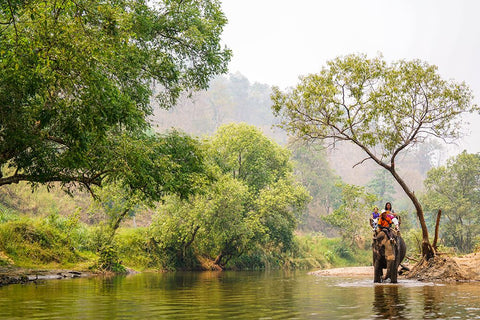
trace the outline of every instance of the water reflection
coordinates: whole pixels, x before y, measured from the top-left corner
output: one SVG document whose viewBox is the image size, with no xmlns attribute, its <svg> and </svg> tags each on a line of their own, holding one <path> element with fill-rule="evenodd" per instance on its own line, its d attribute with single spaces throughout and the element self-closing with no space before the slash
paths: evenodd
<svg viewBox="0 0 480 320">
<path fill-rule="evenodd" d="M 304 272 L 280 272 L 221 272 L 145 274 L 107 278 L 77 279 L 41 282 L 37 284 L 15 285 L 0 288 L 0 319 L 93 319 L 97 320 L 122 319 L 257 319 L 261 318 L 276 319 L 434 319 L 442 318 L 480 319 L 480 287 L 478 283 L 464 284 L 447 284 L 443 285 L 403 280 L 396 285 L 390 284 L 373 285 L 371 278 L 311 277 Z"/>
<path fill-rule="evenodd" d="M 442 292 L 437 288 L 433 286 L 423 288 L 424 310 L 424 319 L 436 319 L 442 317 L 443 313 L 441 311 L 443 296 Z"/>
<path fill-rule="evenodd" d="M 381 318 L 388 319 L 407 319 L 407 316 L 405 315 L 406 299 L 405 295 L 399 289 L 398 285 L 374 285 L 374 294 L 373 309 L 376 314 Z"/>
</svg>

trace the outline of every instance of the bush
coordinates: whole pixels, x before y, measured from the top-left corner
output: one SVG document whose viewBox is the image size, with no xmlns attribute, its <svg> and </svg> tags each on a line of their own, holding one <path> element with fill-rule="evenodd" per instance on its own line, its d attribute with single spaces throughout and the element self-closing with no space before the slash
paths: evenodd
<svg viewBox="0 0 480 320">
<path fill-rule="evenodd" d="M 370 265 L 372 260 L 372 255 L 370 247 L 363 249 L 353 249 L 342 241 L 340 238 L 327 238 L 320 234 L 296 235 L 296 241 L 298 246 L 298 250 L 295 254 L 298 260 L 296 265 L 308 268 L 325 268 L 349 266 L 359 266 Z"/>
<path fill-rule="evenodd" d="M 29 267 L 33 266 L 37 267 L 44 264 L 76 263 L 82 260 L 74 248 L 73 244 L 69 236 L 55 226 L 37 219 L 31 219 L 24 218 L 17 220 L 9 221 L 0 225 L 0 249 L 6 253 L 18 266 Z"/>
<path fill-rule="evenodd" d="M 1 204 L 0 205 L 0 223 L 5 223 L 5 222 L 18 220 L 19 218 L 18 214 L 13 210 L 8 208 Z"/>
<path fill-rule="evenodd" d="M 125 229 L 119 229 L 116 238 L 116 246 L 118 251 L 118 255 L 125 265 L 138 269 L 146 269 L 152 266 L 152 259 L 147 249 L 147 243 L 146 239 L 147 237 L 145 228 Z"/>
<path fill-rule="evenodd" d="M 117 250 L 111 245 L 105 245 L 100 251 L 100 257 L 98 263 L 97 269 L 104 271 L 108 271 L 118 273 L 126 273 L 126 268 L 122 264 L 118 257 Z"/>
</svg>

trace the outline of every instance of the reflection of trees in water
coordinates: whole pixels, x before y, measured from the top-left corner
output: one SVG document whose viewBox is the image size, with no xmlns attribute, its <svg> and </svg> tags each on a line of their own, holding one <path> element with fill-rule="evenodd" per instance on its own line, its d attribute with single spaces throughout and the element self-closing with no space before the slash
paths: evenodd
<svg viewBox="0 0 480 320">
<path fill-rule="evenodd" d="M 375 289 L 374 293 L 375 295 L 373 305 L 373 309 L 379 317 L 386 319 L 407 319 L 406 315 L 404 311 L 406 306 L 405 301 L 405 296 L 399 293 L 398 286 L 396 285 L 377 285 L 373 288 Z"/>
<path fill-rule="evenodd" d="M 424 306 L 424 319 L 437 319 L 438 317 L 442 317 L 440 310 L 442 301 L 442 293 L 434 286 L 426 286 L 423 288 Z M 443 318 L 445 315 L 443 314 Z"/>
</svg>

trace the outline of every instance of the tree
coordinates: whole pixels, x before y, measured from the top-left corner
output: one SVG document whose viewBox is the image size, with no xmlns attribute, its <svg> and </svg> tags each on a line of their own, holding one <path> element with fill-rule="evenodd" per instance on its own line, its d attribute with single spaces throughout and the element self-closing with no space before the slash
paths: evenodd
<svg viewBox="0 0 480 320">
<path fill-rule="evenodd" d="M 99 185 L 110 176 L 126 174 L 131 187 L 144 188 L 144 183 L 135 185 L 132 168 L 140 166 L 118 157 L 119 147 L 131 148 L 158 140 L 143 134 L 149 127 L 147 118 L 151 113 L 150 100 L 153 86 L 162 89 L 156 97 L 162 107 L 167 108 L 174 105 L 181 91 L 207 88 L 210 77 L 226 71 L 230 51 L 220 47 L 220 36 L 226 21 L 217 0 L 134 1 L 124 0 L 91 1 L 87 0 L 72 1 L 36 0 L 28 1 L 13 0 L 0 2 L 0 128 L 0 186 L 26 180 L 34 185 L 58 182 L 65 186 L 74 185 L 86 186 Z M 163 163 L 150 162 L 161 166 L 153 172 L 161 172 Z M 151 182 L 161 183 L 161 179 L 151 178 Z M 131 159 L 149 162 L 151 158 Z M 135 145 L 128 147 L 125 142 Z"/>
<path fill-rule="evenodd" d="M 204 227 L 201 231 L 201 247 L 208 256 L 213 257 L 213 264 L 223 269 L 232 258 L 240 256 L 256 245 L 255 236 L 261 228 L 260 222 L 256 214 L 252 211 L 248 210 L 249 195 L 247 186 L 241 181 L 233 178 L 227 175 L 223 175 L 213 187 L 211 195 L 207 200 L 206 209 L 204 213 Z"/>
<path fill-rule="evenodd" d="M 185 199 L 203 190 L 205 184 L 210 180 L 205 167 L 204 155 L 201 149 L 199 141 L 178 132 L 173 131 L 164 135 L 155 134 L 151 136 L 146 136 L 141 140 L 129 140 L 129 136 L 123 136 L 110 150 L 116 155 L 110 158 L 108 165 L 118 169 L 107 176 L 101 188 L 94 187 L 95 200 L 90 209 L 98 215 L 103 213 L 105 220 L 101 223 L 97 233 L 98 238 L 96 242 L 104 269 L 108 266 L 121 267 L 116 261 L 116 250 L 114 246 L 114 238 L 117 230 L 128 215 L 131 215 L 147 206 L 153 207 L 167 195 L 175 194 L 181 199 Z M 98 161 L 102 161 L 101 157 Z"/>
<path fill-rule="evenodd" d="M 266 137 L 261 131 L 254 126 L 248 125 L 244 123 L 236 124 L 231 123 L 220 127 L 210 141 L 211 156 L 215 164 L 220 168 L 223 173 L 229 174 L 234 178 L 244 181 L 251 191 L 257 193 L 263 188 L 287 176 L 291 173 L 293 168 L 290 162 L 290 155 L 289 151 Z"/>
<path fill-rule="evenodd" d="M 352 143 L 363 150 L 367 156 L 357 164 L 370 159 L 391 173 L 413 203 L 422 229 L 422 255 L 428 259 L 434 256 L 434 250 L 430 244 L 422 207 L 417 197 L 397 171 L 396 162 L 399 153 L 425 141 L 429 137 L 436 137 L 446 140 L 457 139 L 462 120 L 460 115 L 465 112 L 478 111 L 478 107 L 472 103 L 472 95 L 470 89 L 463 83 L 443 80 L 437 72 L 437 68 L 419 60 L 407 61 L 401 60 L 388 64 L 379 57 L 370 59 L 363 55 L 348 55 L 328 62 L 326 67 L 317 74 L 313 74 L 303 77 L 297 87 L 283 94 L 277 87 L 272 95 L 274 114 L 283 117 L 282 124 L 289 132 L 307 140 L 321 140 L 333 143 L 344 141 Z"/>
<path fill-rule="evenodd" d="M 434 211 L 441 209 L 444 220 L 443 238 L 446 245 L 455 247 L 462 252 L 471 252 L 474 248 L 480 234 L 480 219 L 477 214 L 480 210 L 480 154 L 469 154 L 464 151 L 455 157 L 448 160 L 446 165 L 432 169 L 428 172 L 427 179 L 424 181 L 427 191 L 423 199 L 427 209 Z"/>
<path fill-rule="evenodd" d="M 261 190 L 258 196 L 254 201 L 255 207 L 254 211 L 257 215 L 263 228 L 261 241 L 264 245 L 268 246 L 270 251 L 287 252 L 293 248 L 294 238 L 294 232 L 297 226 L 299 220 L 304 213 L 307 204 L 311 198 L 305 188 L 301 185 L 293 181 L 292 177 L 288 177 L 277 181 L 265 188 Z"/>
<path fill-rule="evenodd" d="M 290 160 L 290 152 L 268 138 L 254 126 L 241 123 L 221 126 L 210 140 L 210 153 L 214 163 L 220 169 L 221 173 L 241 182 L 247 187 L 250 195 L 248 202 L 244 204 L 246 212 L 251 212 L 248 216 L 251 221 L 258 221 L 261 226 L 254 235 L 253 242 L 262 243 L 264 247 L 272 247 L 284 252 L 292 247 L 292 238 L 298 219 L 310 197 L 304 187 L 296 183 L 293 178 L 293 166 Z M 230 234 L 237 233 L 232 230 Z"/>
<path fill-rule="evenodd" d="M 342 203 L 338 208 L 334 210 L 332 214 L 323 217 L 324 220 L 338 229 L 342 237 L 342 239 L 347 245 L 351 246 L 362 241 L 368 232 L 368 224 L 366 222 L 369 218 L 372 206 L 376 200 L 375 195 L 366 192 L 364 187 L 345 184 L 342 187 Z"/>
<path fill-rule="evenodd" d="M 214 176 L 213 183 L 194 196 L 182 201 L 173 197 L 168 197 L 165 204 L 159 207 L 152 230 L 153 238 L 157 248 L 173 253 L 177 262 L 181 262 L 187 250 L 193 250 L 196 254 L 208 258 L 214 267 L 224 269 L 230 260 L 252 252 L 263 252 L 270 256 L 274 253 L 283 253 L 293 248 L 293 235 L 299 218 L 310 198 L 304 187 L 293 180 L 293 167 L 290 161 L 288 150 L 271 141 L 256 128 L 245 124 L 222 125 L 216 133 L 205 142 L 208 170 Z"/>
</svg>

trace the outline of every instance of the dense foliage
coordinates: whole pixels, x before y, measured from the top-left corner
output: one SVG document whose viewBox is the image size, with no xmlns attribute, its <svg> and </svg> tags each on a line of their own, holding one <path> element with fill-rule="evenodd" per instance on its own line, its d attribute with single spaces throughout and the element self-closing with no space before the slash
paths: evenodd
<svg viewBox="0 0 480 320">
<path fill-rule="evenodd" d="M 143 197 L 116 184 L 108 184 L 97 192 L 97 198 L 86 211 L 87 219 L 96 225 L 89 228 L 83 239 L 76 239 L 82 243 L 83 250 L 98 253 L 99 257 L 96 267 L 101 270 L 121 271 L 120 257 L 131 256 L 131 261 L 145 268 L 162 269 L 222 269 L 232 266 L 247 268 L 260 268 L 273 264 L 278 265 L 293 256 L 298 248 L 293 234 L 309 199 L 307 191 L 293 179 L 293 167 L 289 158 L 291 153 L 266 137 L 256 127 L 243 124 L 232 124 L 221 127 L 216 134 L 201 143 L 185 135 L 174 132 L 169 134 L 162 140 L 173 142 L 162 147 L 183 146 L 167 153 L 175 155 L 175 164 L 188 162 L 188 168 L 192 168 L 192 172 L 176 171 L 176 167 L 167 167 L 171 174 L 165 176 L 165 187 L 170 185 L 169 179 L 196 192 L 174 194 L 169 190 L 158 192 L 163 193 L 162 202 L 150 203 L 151 209 L 147 209 Z M 148 215 L 153 210 L 154 215 L 148 226 L 128 233 L 117 231 L 128 217 L 138 214 Z M 9 222 L 3 225 L 6 231 L 17 228 L 17 222 Z M 0 248 L 11 255 L 15 250 L 7 245 Z M 142 174 L 142 170 L 149 170 L 148 163 L 144 163 L 145 169 L 135 168 L 134 172 Z M 72 231 L 81 225 L 77 220 L 72 222 Z M 42 232 L 39 228 L 30 225 L 31 232 Z M 18 248 L 20 239 L 16 239 L 11 245 Z M 28 230 L 17 233 L 19 237 L 25 237 Z M 41 258 L 40 263 L 51 263 L 47 258 Z M 74 247 L 70 242 L 65 242 L 66 247 Z M 129 243 L 130 248 L 124 246 L 125 241 Z M 55 209 L 51 216 L 57 215 Z M 38 249 L 42 246 L 35 242 Z M 148 146 L 137 146 L 142 149 Z"/>
<path fill-rule="evenodd" d="M 368 222 L 371 214 L 371 210 L 376 200 L 376 196 L 365 191 L 366 188 L 352 185 L 344 184 L 342 187 L 342 198 L 340 206 L 329 215 L 322 218 L 332 225 L 338 228 L 340 234 L 343 240 L 349 247 L 353 247 L 356 245 L 362 247 L 366 240 L 370 241 L 371 234 Z"/>
<path fill-rule="evenodd" d="M 294 143 L 288 146 L 292 151 L 292 159 L 294 163 L 296 179 L 308 190 L 312 198 L 307 210 L 306 214 L 302 216 L 299 228 L 304 231 L 308 231 L 321 232 L 327 235 L 331 235 L 335 234 L 330 225 L 321 218 L 331 213 L 338 208 L 341 202 L 342 194 L 342 180 L 330 167 L 324 147 L 316 145 L 306 145 Z"/>
<path fill-rule="evenodd" d="M 220 35 L 226 22 L 218 2 L 213 0 L 195 1 L 95 1 L 91 0 L 71 1 L 36 0 L 30 1 L 13 0 L 0 2 L 0 152 L 0 185 L 28 181 L 34 184 L 60 182 L 68 187 L 75 183 L 85 186 L 99 185 L 107 179 L 122 179 L 124 184 L 149 196 L 153 194 L 142 187 L 153 184 L 161 185 L 168 166 L 173 165 L 167 160 L 172 155 L 162 152 L 163 138 L 143 134 L 149 126 L 146 117 L 151 114 L 151 98 L 153 85 L 161 89 L 156 98 L 162 107 L 167 108 L 175 103 L 181 91 L 206 88 L 211 77 L 225 71 L 231 52 L 220 47 Z M 137 176 L 127 174 L 146 163 L 149 169 Z M 160 151 L 154 162 L 150 155 Z"/>
<path fill-rule="evenodd" d="M 166 200 L 166 204 L 160 207 L 151 229 L 156 247 L 176 253 L 179 258 L 177 263 L 184 264 L 193 259 L 186 257 L 193 252 L 211 262 L 214 267 L 224 268 L 230 260 L 256 252 L 263 252 L 267 256 L 288 251 L 294 248 L 293 235 L 300 215 L 305 207 L 309 197 L 305 189 L 293 181 L 293 169 L 289 159 L 289 152 L 267 138 L 256 127 L 243 124 L 229 124 L 221 127 L 206 143 L 211 169 L 216 177 L 214 184 L 203 193 L 184 201 L 175 197 Z"/>
</svg>

